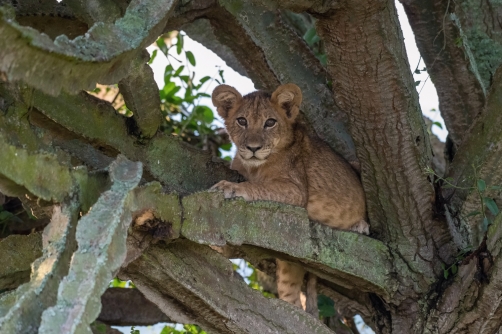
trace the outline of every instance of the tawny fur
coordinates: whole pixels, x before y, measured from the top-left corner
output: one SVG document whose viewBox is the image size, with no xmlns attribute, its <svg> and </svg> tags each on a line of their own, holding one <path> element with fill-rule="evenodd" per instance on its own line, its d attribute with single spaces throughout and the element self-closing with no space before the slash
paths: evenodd
<svg viewBox="0 0 502 334">
<path fill-rule="evenodd" d="M 272 95 L 259 91 L 243 96 L 232 87 L 225 85 L 218 86 L 211 96 L 219 114 L 224 120 L 228 134 L 237 147 L 237 152 L 230 166 L 246 178 L 247 182 L 235 183 L 222 180 L 212 188 L 224 192 L 225 198 L 242 197 L 246 200 L 270 200 L 305 207 L 310 219 L 338 229 L 349 230 L 367 234 L 369 227 L 365 220 L 365 201 L 362 186 L 352 167 L 341 157 L 331 150 L 329 146 L 317 137 L 309 136 L 303 126 L 295 121 L 298 114 L 302 98 L 301 90 L 294 83 L 279 86 Z M 279 298 L 300 306 L 300 292 L 305 272 L 300 266 L 291 263 L 277 260 L 277 277 Z"/>
</svg>

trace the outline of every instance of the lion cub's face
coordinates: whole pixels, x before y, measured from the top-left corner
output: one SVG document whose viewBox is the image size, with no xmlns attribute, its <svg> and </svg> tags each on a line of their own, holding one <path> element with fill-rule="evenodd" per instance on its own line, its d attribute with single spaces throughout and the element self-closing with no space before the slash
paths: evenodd
<svg viewBox="0 0 502 334">
<path fill-rule="evenodd" d="M 272 95 L 261 91 L 254 92 L 243 97 L 232 87 L 225 85 L 218 86 L 214 91 L 212 97 L 213 103 L 217 108 L 218 113 L 225 121 L 225 125 L 231 139 L 236 145 L 238 150 L 237 155 L 239 155 L 243 164 L 252 167 L 257 167 L 266 162 L 270 155 L 279 151 L 290 143 L 292 139 L 292 125 L 299 111 L 299 106 L 301 102 L 301 91 L 295 84 L 281 85 Z"/>
</svg>

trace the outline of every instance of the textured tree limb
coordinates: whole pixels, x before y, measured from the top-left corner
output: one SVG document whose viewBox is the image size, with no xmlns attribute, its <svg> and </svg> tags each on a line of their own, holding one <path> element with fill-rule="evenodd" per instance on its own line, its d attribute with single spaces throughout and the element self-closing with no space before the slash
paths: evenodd
<svg viewBox="0 0 502 334">
<path fill-rule="evenodd" d="M 140 290 L 154 286 L 160 293 L 151 301 L 161 306 L 163 298 L 175 298 L 183 305 L 187 314 L 195 318 L 197 324 L 201 325 L 209 333 L 262 333 L 270 332 L 291 333 L 330 333 L 329 329 L 299 308 L 277 299 L 267 299 L 258 292 L 249 289 L 243 281 L 235 277 L 230 262 L 208 247 L 181 240 L 167 245 L 153 245 L 139 258 L 123 270 L 123 275 L 133 280 Z"/>
<path fill-rule="evenodd" d="M 478 333 L 482 334 L 495 333 L 502 324 L 502 259 L 501 254 L 502 246 L 501 242 L 502 230 L 502 215 L 499 215 L 488 231 L 486 244 L 462 261 L 459 266 L 458 273 L 452 281 L 444 284 L 449 284 L 435 303 L 436 310 L 429 315 L 426 330 L 435 331 L 442 333 Z"/>
<path fill-rule="evenodd" d="M 127 108 L 133 111 L 133 118 L 139 130 L 142 137 L 150 138 L 155 135 L 162 121 L 162 115 L 160 107 L 160 97 L 158 91 L 158 87 L 154 79 L 153 71 L 147 63 L 149 57 L 146 50 L 137 61 L 137 66 L 130 75 L 120 81 L 119 86 L 120 92 L 123 96 Z"/>
<path fill-rule="evenodd" d="M 17 24 L 10 13 L 6 8 L 0 8 L 0 34 L 2 38 L 0 42 L 0 71 L 5 72 L 10 80 L 22 80 L 29 84 L 50 94 L 56 95 L 63 89 L 74 93 L 82 89 L 90 90 L 94 88 L 96 82 L 113 84 L 128 75 L 130 70 L 129 64 L 137 55 L 139 51 L 151 43 L 161 34 L 171 10 L 174 6 L 174 0 L 169 2 L 150 0 L 130 3 L 124 16 L 116 20 L 114 24 L 98 22 L 83 36 L 70 41 L 65 35 L 60 36 L 53 41 L 47 36 L 41 34 L 37 31 Z M 32 71 L 27 76 L 25 69 L 37 67 L 37 71 Z"/>
<path fill-rule="evenodd" d="M 484 180 L 489 189 L 482 195 L 485 197 L 494 198 L 496 202 L 501 203 L 500 191 L 491 189 L 488 187 L 502 185 L 502 174 L 500 168 L 500 159 L 502 147 L 502 135 L 500 129 L 502 119 L 500 111 L 502 107 L 502 72 L 498 71 L 494 77 L 492 87 L 488 96 L 485 110 L 472 127 L 470 136 L 460 147 L 451 166 L 449 176 L 453 178 L 456 188 L 443 190 L 443 197 L 449 201 L 449 213 L 454 228 L 461 238 L 464 247 L 471 246 L 477 247 L 483 238 L 481 219 L 479 215 L 467 217 L 470 212 L 486 210 L 481 205 L 476 183 L 478 179 Z"/>
<path fill-rule="evenodd" d="M 240 177 L 235 171 L 231 171 L 223 160 L 214 158 L 210 152 L 200 150 L 174 137 L 159 133 L 151 140 L 144 142 L 138 142 L 136 137 L 128 135 L 129 130 L 123 117 L 116 114 L 112 106 L 83 92 L 74 96 L 63 93 L 57 98 L 35 91 L 24 90 L 25 99 L 32 102 L 34 107 L 55 122 L 83 138 L 95 147 L 100 148 L 108 154 L 114 156 L 120 152 L 130 159 L 143 162 L 146 170 L 153 178 L 159 180 L 172 191 L 176 191 L 183 194 L 200 190 L 207 189 L 222 179 L 237 181 Z"/>
<path fill-rule="evenodd" d="M 452 1 L 429 0 L 425 1 L 407 0 L 401 0 L 414 33 L 417 45 L 426 65 L 427 71 L 438 92 L 439 108 L 446 125 L 450 137 L 457 147 L 461 144 L 477 114 L 481 113 L 485 100 L 483 88 L 477 76 L 472 71 L 470 62 L 463 49 L 457 45 L 460 36 L 458 28 L 450 18 L 450 13 L 455 12 L 456 2 Z"/>
<path fill-rule="evenodd" d="M 325 226 L 310 223 L 305 210 L 272 202 L 264 202 L 248 203 L 241 199 L 231 201 L 223 200 L 223 196 L 209 193 L 199 193 L 185 197 L 182 201 L 184 216 L 181 233 L 186 238 L 199 243 L 222 246 L 227 243 L 233 245 L 252 245 L 278 252 L 277 256 L 281 258 L 281 253 L 285 253 L 313 269 L 323 279 L 332 280 L 338 284 L 354 287 L 361 291 L 373 291 L 386 296 L 393 295 L 397 287 L 396 282 L 392 278 L 391 262 L 385 246 L 378 241 L 355 233 L 334 230 Z M 267 233 L 263 235 L 265 221 Z"/>
<path fill-rule="evenodd" d="M 88 214 L 79 220 L 76 233 L 76 240 L 78 244 L 78 250 L 73 254 L 67 276 L 61 282 L 58 291 L 56 304 L 44 310 L 39 333 L 52 333 L 56 332 L 73 333 L 91 333 L 89 326 L 96 318 L 100 310 L 100 297 L 106 289 L 126 256 L 125 240 L 127 235 L 127 229 L 131 221 L 130 212 L 124 208 L 128 194 L 139 183 L 142 173 L 141 163 L 134 163 L 127 160 L 121 155 L 110 167 L 110 175 L 112 182 L 111 189 L 103 193 Z"/>
<path fill-rule="evenodd" d="M 43 235 L 43 255 L 33 263 L 32 281 L 21 286 L 16 290 L 0 297 L 0 332 L 7 333 L 31 333 L 38 329 L 42 313 L 46 308 L 54 304 L 60 282 L 68 271 L 70 258 L 76 245 L 75 238 L 75 231 L 78 205 L 75 200 L 60 207 L 56 205 L 51 222 L 45 229 Z"/>
</svg>

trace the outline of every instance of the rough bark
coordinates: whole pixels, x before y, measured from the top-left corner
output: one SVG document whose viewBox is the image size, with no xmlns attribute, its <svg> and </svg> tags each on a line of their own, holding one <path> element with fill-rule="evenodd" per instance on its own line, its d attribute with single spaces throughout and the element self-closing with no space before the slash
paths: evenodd
<svg viewBox="0 0 502 334">
<path fill-rule="evenodd" d="M 431 0 L 425 1 L 401 0 L 415 35 L 415 40 L 426 65 L 427 71 L 438 92 L 439 108 L 452 141 L 459 147 L 475 117 L 482 112 L 485 99 L 484 89 L 480 82 L 480 78 L 472 71 L 471 64 L 461 43 L 461 37 L 459 29 L 451 19 L 450 14 L 455 12 L 457 1 L 441 1 Z"/>
<path fill-rule="evenodd" d="M 502 72 L 498 71 L 494 78 L 483 115 L 477 119 L 471 130 L 471 136 L 461 146 L 451 166 L 449 175 L 454 181 L 456 188 L 443 190 L 443 195 L 448 201 L 448 210 L 450 218 L 450 224 L 462 248 L 470 246 L 475 248 L 480 244 L 484 234 L 481 215 L 467 217 L 470 212 L 477 211 L 487 212 L 490 218 L 490 212 L 481 205 L 480 195 L 477 188 L 477 181 L 481 179 L 488 185 L 488 189 L 481 195 L 492 199 L 501 204 L 500 190 L 490 189 L 491 186 L 498 186 L 502 184 L 502 176 L 500 172 L 500 154 L 502 137 L 500 131 L 501 117 L 500 112 L 502 105 Z"/>
</svg>

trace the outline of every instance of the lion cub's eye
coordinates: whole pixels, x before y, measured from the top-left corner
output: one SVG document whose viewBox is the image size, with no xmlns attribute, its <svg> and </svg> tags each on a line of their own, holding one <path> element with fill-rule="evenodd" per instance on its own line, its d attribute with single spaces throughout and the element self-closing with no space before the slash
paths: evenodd
<svg viewBox="0 0 502 334">
<path fill-rule="evenodd" d="M 270 119 L 272 118 L 268 119 L 265 123 L 265 127 L 264 125 L 265 128 L 269 127 L 273 127 L 276 123 L 277 121 L 274 119 Z"/>
<path fill-rule="evenodd" d="M 246 126 L 247 124 L 247 120 L 245 118 L 241 117 L 237 118 L 237 120 L 238 124 L 242 126 Z"/>
</svg>

